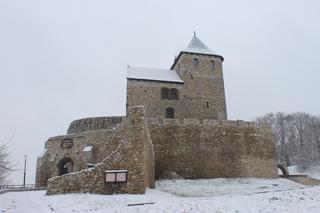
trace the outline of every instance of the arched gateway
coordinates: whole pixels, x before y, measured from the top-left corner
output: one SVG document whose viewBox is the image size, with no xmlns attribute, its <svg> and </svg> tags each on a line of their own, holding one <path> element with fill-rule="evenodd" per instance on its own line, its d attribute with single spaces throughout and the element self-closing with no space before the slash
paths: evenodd
<svg viewBox="0 0 320 213">
<path fill-rule="evenodd" d="M 61 159 L 57 165 L 58 169 L 59 176 L 62 175 L 67 174 L 73 171 L 74 161 L 73 163 L 72 159 L 68 158 L 65 158 Z"/>
</svg>

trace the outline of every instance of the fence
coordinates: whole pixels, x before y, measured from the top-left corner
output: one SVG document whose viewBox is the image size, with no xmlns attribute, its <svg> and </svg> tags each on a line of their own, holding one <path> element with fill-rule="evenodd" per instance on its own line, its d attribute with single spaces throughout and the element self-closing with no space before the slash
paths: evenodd
<svg viewBox="0 0 320 213">
<path fill-rule="evenodd" d="M 0 185 L 0 194 L 2 194 L 6 192 L 12 192 L 29 191 L 44 190 L 46 189 L 46 185 L 44 184 L 26 184 L 24 185 Z"/>
</svg>

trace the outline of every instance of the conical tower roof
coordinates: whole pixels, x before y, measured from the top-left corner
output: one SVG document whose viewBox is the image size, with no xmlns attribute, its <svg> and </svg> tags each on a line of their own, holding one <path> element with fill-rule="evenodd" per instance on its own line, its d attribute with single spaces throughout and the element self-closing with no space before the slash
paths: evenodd
<svg viewBox="0 0 320 213">
<path fill-rule="evenodd" d="M 173 69 L 180 57 L 183 53 L 190 53 L 204 55 L 209 55 L 219 57 L 223 62 L 224 60 L 224 58 L 220 55 L 216 53 L 211 50 L 196 36 L 195 31 L 192 39 L 186 48 L 180 52 L 178 56 L 175 59 L 170 69 Z"/>
<path fill-rule="evenodd" d="M 202 54 L 217 55 L 216 53 L 211 50 L 197 37 L 195 33 L 192 39 L 186 49 L 183 50 L 183 52 L 198 53 Z"/>
</svg>

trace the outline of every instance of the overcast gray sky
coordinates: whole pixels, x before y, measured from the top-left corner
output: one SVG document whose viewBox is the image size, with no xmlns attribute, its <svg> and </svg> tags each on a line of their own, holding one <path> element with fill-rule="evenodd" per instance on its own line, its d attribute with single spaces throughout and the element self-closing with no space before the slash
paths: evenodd
<svg viewBox="0 0 320 213">
<path fill-rule="evenodd" d="M 288 112 L 303 111 L 319 116 L 320 66 L 320 2 L 315 0 L 267 0 L 263 1 L 249 0 L 220 1 L 214 0 L 181 1 L 165 0 L 106 1 L 102 0 L 20 0 L 0 0 L 0 143 L 4 143 L 13 135 L 10 146 L 13 151 L 12 156 L 19 163 L 18 170 L 23 168 L 23 155 L 28 154 L 28 167 L 27 182 L 34 183 L 36 158 L 42 151 L 47 137 L 64 134 L 71 120 L 87 117 L 125 114 L 126 83 L 125 79 L 126 65 L 161 68 L 169 68 L 178 52 L 187 46 L 195 29 L 198 36 L 211 49 L 224 57 L 224 72 L 228 114 L 229 119 L 238 119 L 249 120 L 264 113 L 280 111 Z M 19 170 L 12 175 L 13 183 L 22 183 L 23 171 Z"/>
</svg>

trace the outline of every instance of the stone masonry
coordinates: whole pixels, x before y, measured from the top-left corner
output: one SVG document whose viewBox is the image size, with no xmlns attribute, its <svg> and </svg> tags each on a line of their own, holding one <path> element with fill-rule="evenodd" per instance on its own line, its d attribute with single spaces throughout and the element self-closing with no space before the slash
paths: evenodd
<svg viewBox="0 0 320 213">
<path fill-rule="evenodd" d="M 256 177 L 273 178 L 277 177 L 277 171 L 275 157 L 275 148 L 273 141 L 271 129 L 269 125 L 258 124 L 251 122 L 235 121 L 203 120 L 202 124 L 198 119 L 171 120 L 167 119 L 148 119 L 148 125 L 155 152 L 155 176 L 157 180 L 166 171 L 173 171 L 182 177 L 190 179 L 209 178 Z"/>
<path fill-rule="evenodd" d="M 47 194 L 65 193 L 86 192 L 103 194 L 124 193 L 144 193 L 146 187 L 154 188 L 154 155 L 153 148 L 145 121 L 143 115 L 143 107 L 129 108 L 129 114 L 126 120 L 119 127 L 112 130 L 100 130 L 92 132 L 87 132 L 83 134 L 93 134 L 93 137 L 99 138 L 99 143 L 112 144 L 113 149 L 107 146 L 104 158 L 101 162 L 96 164 L 93 168 L 85 169 L 77 172 L 54 177 L 48 180 L 48 189 Z M 124 183 L 105 183 L 105 170 L 127 169 L 128 173 L 128 181 Z"/>
</svg>

